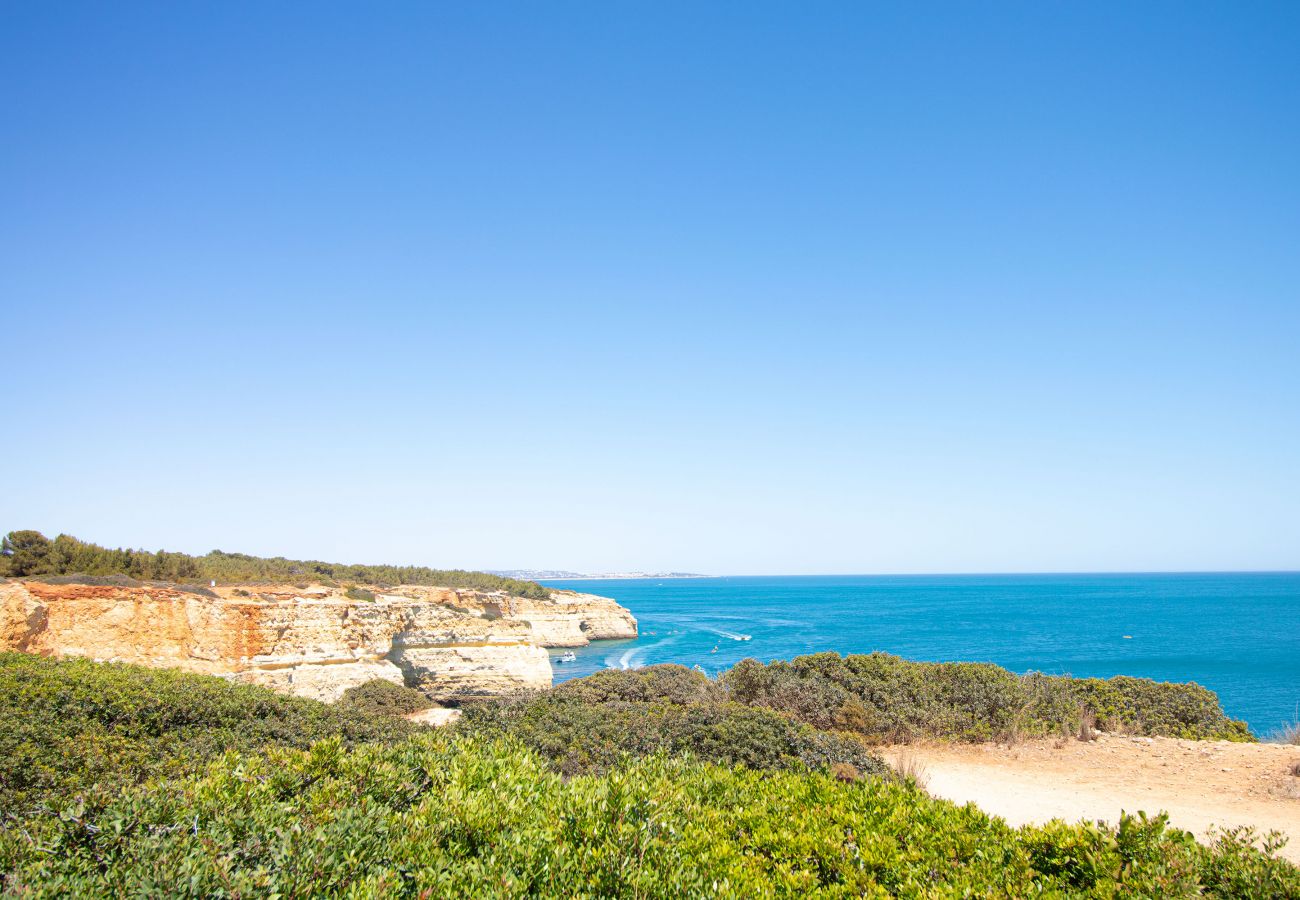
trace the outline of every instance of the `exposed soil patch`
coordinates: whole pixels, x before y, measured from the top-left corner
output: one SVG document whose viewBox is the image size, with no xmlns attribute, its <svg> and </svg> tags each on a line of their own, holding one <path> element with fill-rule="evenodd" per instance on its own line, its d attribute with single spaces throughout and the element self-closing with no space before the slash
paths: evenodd
<svg viewBox="0 0 1300 900">
<path fill-rule="evenodd" d="M 1169 812 L 1171 824 L 1204 837 L 1212 827 L 1254 826 L 1261 832 L 1279 830 L 1291 839 L 1280 855 L 1300 864 L 1300 778 L 1292 774 L 1292 767 L 1300 761 L 1300 746 L 1101 735 L 1096 741 L 1062 740 L 1032 740 L 1008 748 L 997 744 L 921 745 L 887 748 L 884 755 L 894 763 L 902 762 L 917 769 L 927 789 L 933 795 L 975 804 L 1015 825 L 1060 818 L 1070 821 L 1086 819 L 1116 822 L 1122 811 Z"/>
</svg>

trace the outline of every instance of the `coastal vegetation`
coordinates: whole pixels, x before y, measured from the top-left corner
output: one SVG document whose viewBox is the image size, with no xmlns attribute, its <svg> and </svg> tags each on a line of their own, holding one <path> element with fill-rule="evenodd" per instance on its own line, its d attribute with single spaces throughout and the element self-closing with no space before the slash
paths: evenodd
<svg viewBox="0 0 1300 900">
<path fill-rule="evenodd" d="M 1276 856 L 1277 840 L 1242 831 L 1223 833 L 1206 846 L 1157 817 L 1126 816 L 1115 825 L 1061 823 L 1016 829 L 971 807 L 935 799 L 879 766 L 858 736 L 828 734 L 772 708 L 746 706 L 729 697 L 727 685 L 674 666 L 581 678 L 542 694 L 466 711 L 462 727 L 435 732 L 397 718 L 422 702 L 412 690 L 384 682 L 359 687 L 333 706 L 181 672 L 7 653 L 0 658 L 0 893 L 7 896 L 372 896 L 799 897 L 898 896 L 1293 897 L 1300 894 L 1300 871 Z M 573 732 L 548 745 L 544 731 L 567 716 Z"/>
<path fill-rule="evenodd" d="M 717 763 L 761 769 L 844 766 L 863 774 L 879 775 L 888 771 L 870 745 L 926 739 L 972 742 L 1050 735 L 1093 737 L 1096 727 L 1137 735 L 1252 741 L 1244 724 L 1225 717 L 1214 694 L 1196 685 L 1160 683 L 1138 678 L 1082 679 L 1036 675 L 1019 676 L 994 665 L 920 663 L 882 654 L 841 657 L 830 652 L 766 665 L 747 659 L 715 680 L 679 665 L 658 665 L 635 670 L 609 670 L 564 682 L 551 690 L 467 704 L 457 728 L 466 734 L 513 737 L 551 762 L 558 771 L 569 775 L 608 771 L 628 756 L 688 752 Z"/>
<path fill-rule="evenodd" d="M 342 564 L 280 557 L 266 558 L 214 550 L 202 557 L 175 552 L 103 547 L 62 534 L 52 540 L 35 530 L 9 531 L 0 544 L 0 576 L 37 578 L 47 576 L 121 576 L 142 581 L 241 583 L 293 583 L 318 582 L 331 585 L 352 583 L 383 586 L 418 585 L 505 592 L 510 594 L 544 600 L 550 597 L 549 590 L 536 583 L 479 572 L 410 566 Z"/>
<path fill-rule="evenodd" d="M 675 755 L 685 753 L 724 765 L 742 765 L 757 769 L 843 766 L 842 771 L 882 776 L 890 770 L 857 736 L 819 730 L 770 710 L 732 702 L 708 677 L 679 665 L 660 665 L 641 670 L 603 672 L 564 683 L 549 691 L 469 705 L 456 728 L 463 732 L 486 736 L 510 735 L 551 762 L 558 771 L 570 775 L 609 771 L 628 757 L 643 757 L 663 752 Z"/>
<path fill-rule="evenodd" d="M 374 679 L 358 686 L 347 689 L 336 703 L 336 708 L 353 710 L 369 716 L 391 716 L 400 717 L 432 707 L 433 703 L 421 691 L 382 679 Z"/>
<path fill-rule="evenodd" d="M 123 788 L 157 778 L 192 772 L 225 753 L 283 747 L 307 748 L 325 738 L 338 739 L 344 747 L 397 741 L 409 735 L 413 728 L 402 720 L 370 714 L 359 702 L 330 705 L 180 671 L 75 659 L 57 660 L 16 652 L 0 652 L 0 810 L 15 812 L 85 796 L 109 796 Z"/>
<path fill-rule="evenodd" d="M 818 771 L 764 772 L 663 756 L 627 762 L 600 776 L 565 778 L 517 743 L 423 734 L 395 745 L 368 745 L 346 753 L 338 740 L 321 741 L 309 750 L 276 750 L 263 755 L 229 753 L 201 774 L 134 790 L 106 802 L 61 808 L 0 830 L 0 863 L 8 892 L 22 896 L 365 897 L 811 897 L 894 896 L 1294 897 L 1300 886 L 1296 868 L 1248 845 L 1249 834 L 1227 833 L 1207 848 L 1159 818 L 1125 817 L 1115 826 L 1059 823 L 1015 829 L 977 810 L 930 798 L 913 785 L 877 778 L 849 783 Z"/>
<path fill-rule="evenodd" d="M 1019 675 L 992 664 L 915 662 L 885 653 L 841 656 L 835 653 L 820 653 L 766 664 L 746 659 L 722 675 L 719 686 L 735 701 L 778 711 L 818 728 L 852 732 L 876 742 L 899 743 L 926 737 L 963 741 L 1014 740 L 1020 737 L 1079 734 L 1086 721 L 1099 729 L 1136 735 L 1243 741 L 1254 740 L 1245 723 L 1227 718 L 1215 694 L 1196 684 L 1176 684 L 1123 676 L 1107 679 L 1075 678 L 1034 673 Z"/>
</svg>

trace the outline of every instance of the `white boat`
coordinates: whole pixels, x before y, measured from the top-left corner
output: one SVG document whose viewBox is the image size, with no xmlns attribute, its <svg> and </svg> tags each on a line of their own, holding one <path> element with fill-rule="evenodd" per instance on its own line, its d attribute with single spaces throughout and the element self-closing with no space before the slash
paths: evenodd
<svg viewBox="0 0 1300 900">
<path fill-rule="evenodd" d="M 577 658 L 575 653 L 570 651 L 563 654 L 556 659 L 557 662 L 562 663 L 574 662 Z"/>
</svg>

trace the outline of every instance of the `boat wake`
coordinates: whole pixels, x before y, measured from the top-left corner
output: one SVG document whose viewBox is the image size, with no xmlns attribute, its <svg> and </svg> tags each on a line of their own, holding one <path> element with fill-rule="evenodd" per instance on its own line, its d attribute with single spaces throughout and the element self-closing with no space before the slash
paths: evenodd
<svg viewBox="0 0 1300 900">
<path fill-rule="evenodd" d="M 620 654 L 611 654 L 605 658 L 606 667 L 625 670 L 642 668 L 646 664 L 646 659 L 650 652 L 676 641 L 677 637 L 670 637 L 645 646 L 637 646 L 629 648 Z"/>
</svg>

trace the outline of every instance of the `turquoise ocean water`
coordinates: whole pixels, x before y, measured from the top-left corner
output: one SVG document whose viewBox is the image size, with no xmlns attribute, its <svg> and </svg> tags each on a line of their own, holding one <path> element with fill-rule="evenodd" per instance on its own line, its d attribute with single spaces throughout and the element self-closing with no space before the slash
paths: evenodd
<svg viewBox="0 0 1300 900">
<path fill-rule="evenodd" d="M 1244 720 L 1263 737 L 1296 718 L 1300 698 L 1300 573 L 1192 573 L 1172 574 L 735 577 L 714 578 L 553 581 L 549 585 L 613 597 L 639 619 L 641 635 L 637 640 L 599 642 L 578 650 L 576 662 L 554 664 L 557 681 L 599 670 L 671 662 L 700 666 L 712 675 L 748 656 L 767 661 L 822 651 L 862 653 L 880 650 L 919 660 L 993 662 L 1013 670 L 1104 677 L 1123 674 L 1173 681 L 1193 681 L 1217 691 L 1228 714 Z"/>
</svg>

